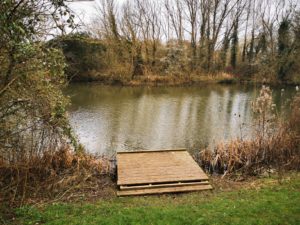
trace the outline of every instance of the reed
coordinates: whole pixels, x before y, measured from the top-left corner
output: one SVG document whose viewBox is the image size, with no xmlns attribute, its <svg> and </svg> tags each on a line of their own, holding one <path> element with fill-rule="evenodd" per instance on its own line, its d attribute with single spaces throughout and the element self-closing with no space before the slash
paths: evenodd
<svg viewBox="0 0 300 225">
<path fill-rule="evenodd" d="M 253 104 L 253 111 L 255 118 L 252 130 L 252 138 L 248 140 L 244 140 L 240 138 L 226 142 L 222 142 L 216 145 L 213 150 L 209 149 L 205 149 L 199 153 L 199 164 L 208 171 L 212 173 L 217 173 L 227 175 L 244 175 L 248 176 L 258 175 L 266 172 L 269 173 L 276 171 L 280 174 L 287 170 L 300 170 L 300 150 L 299 145 L 300 141 L 299 137 L 300 131 L 300 95 L 295 96 L 291 106 L 291 114 L 288 120 L 283 121 L 278 117 L 274 111 L 274 104 L 273 104 L 271 91 L 268 87 L 263 87 L 257 99 Z"/>
<path fill-rule="evenodd" d="M 102 195 L 106 193 L 103 190 L 111 180 L 108 176 L 114 173 L 112 164 L 108 158 L 100 157 L 86 153 L 75 153 L 66 146 L 60 150 L 55 152 L 46 152 L 41 156 L 32 156 L 30 160 L 19 161 L 12 164 L 0 161 L 0 201 L 10 204 L 12 206 L 17 206 L 28 203 L 33 203 L 62 200 L 69 200 L 78 197 L 94 195 Z"/>
</svg>

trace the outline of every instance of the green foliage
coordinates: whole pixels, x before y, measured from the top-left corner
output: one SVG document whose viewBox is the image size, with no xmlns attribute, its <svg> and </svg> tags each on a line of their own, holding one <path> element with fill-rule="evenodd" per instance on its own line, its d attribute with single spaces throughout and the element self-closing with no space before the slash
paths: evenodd
<svg viewBox="0 0 300 225">
<path fill-rule="evenodd" d="M 267 50 L 267 41 L 268 41 L 265 33 L 263 31 L 260 35 L 259 33 L 258 39 L 258 43 L 256 47 L 256 54 L 258 54 L 260 52 L 265 53 Z"/>
<path fill-rule="evenodd" d="M 28 42 L 33 41 L 42 36 L 49 34 L 53 30 L 58 29 L 63 31 L 65 24 L 61 23 L 60 19 L 64 16 L 68 26 L 74 28 L 74 16 L 66 5 L 64 0 L 51 0 L 31 1 L 27 1 L 21 0 L 19 1 L 5 0 L 1 2 L 0 9 L 0 49 L 8 49 L 12 48 L 17 44 L 21 42 Z"/>
<path fill-rule="evenodd" d="M 293 63 L 290 56 L 291 56 L 291 30 L 290 32 L 291 25 L 291 21 L 287 19 L 283 19 L 280 24 L 278 31 L 278 67 L 277 76 L 280 81 L 283 81 L 287 79 L 287 75 L 289 72 Z"/>
<path fill-rule="evenodd" d="M 295 16 L 294 20 L 293 21 L 292 27 L 294 39 L 293 46 L 294 50 L 293 51 L 293 56 L 292 56 L 294 61 L 293 68 L 293 75 L 294 73 L 293 80 L 296 82 L 300 83 L 300 78 L 299 74 L 300 68 L 300 11 L 298 11 Z"/>
<path fill-rule="evenodd" d="M 220 54 L 221 63 L 221 67 L 223 70 L 226 66 L 227 59 L 227 55 L 230 43 L 230 38 L 229 40 L 228 36 L 225 36 L 223 40 L 221 53 Z"/>
<path fill-rule="evenodd" d="M 56 28 L 62 30 L 64 24 L 59 22 L 61 17 L 67 17 L 69 26 L 73 26 L 72 22 L 73 16 L 62 0 L 21 1 L 5 1 L 0 4 L 0 30 L 1 34 L 0 39 L 0 114 L 0 162 L 7 163 L 15 163 L 20 162 L 24 163 L 32 157 L 37 157 L 46 151 L 54 151 L 63 145 L 68 137 L 71 141 L 75 141 L 71 134 L 69 125 L 65 115 L 65 108 L 68 103 L 68 99 L 64 97 L 61 90 L 64 85 L 64 69 L 65 67 L 64 56 L 61 51 L 56 49 L 47 47 L 42 43 L 36 40 L 44 35 L 48 35 L 50 31 Z"/>
<path fill-rule="evenodd" d="M 58 146 L 55 144 L 65 135 L 69 135 L 69 127 L 68 122 L 65 116 L 65 108 L 68 103 L 68 99 L 63 96 L 61 89 L 64 85 L 64 68 L 65 66 L 63 53 L 56 49 L 46 48 L 38 44 L 19 44 L 14 53 L 15 65 L 11 75 L 11 79 L 6 89 L 2 89 L 0 99 L 1 106 L 0 115 L 0 155 L 7 159 L 14 156 L 15 160 L 27 156 L 26 152 L 30 151 L 34 154 L 43 149 L 48 149 L 50 146 L 54 151 Z M 0 71 L 5 73 L 7 71 Z"/>
<path fill-rule="evenodd" d="M 72 35 L 62 36 L 49 42 L 48 45 L 56 47 L 61 48 L 65 56 L 67 65 L 66 72 L 67 76 L 75 80 L 79 80 L 89 75 L 90 72 L 96 71 L 100 73 L 107 68 L 107 59 L 105 56 L 107 49 L 105 45 L 101 41 L 95 40 L 89 37 L 85 34 L 70 34 Z"/>
<path fill-rule="evenodd" d="M 232 39 L 231 48 L 231 56 L 230 61 L 232 68 L 234 68 L 235 69 L 237 65 L 237 60 L 238 44 L 238 21 L 236 21 L 234 25 L 234 28 L 233 33 L 231 39 Z"/>
</svg>

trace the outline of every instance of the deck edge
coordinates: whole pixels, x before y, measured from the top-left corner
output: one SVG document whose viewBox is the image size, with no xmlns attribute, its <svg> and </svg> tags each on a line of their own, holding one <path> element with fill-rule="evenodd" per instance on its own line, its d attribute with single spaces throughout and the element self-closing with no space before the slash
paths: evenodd
<svg viewBox="0 0 300 225">
<path fill-rule="evenodd" d="M 180 193 L 188 192 L 203 191 L 207 190 L 211 190 L 214 188 L 209 184 L 207 185 L 196 186 L 193 188 L 184 187 L 178 188 L 162 188 L 150 189 L 132 190 L 118 190 L 116 194 L 117 194 L 118 197 L 133 196 L 151 195 L 160 194 Z"/>
<path fill-rule="evenodd" d="M 143 153 L 158 152 L 162 152 L 177 151 L 187 151 L 187 150 L 183 148 L 181 149 L 169 149 L 153 150 L 146 150 L 130 151 L 118 151 L 117 154 L 124 154 L 139 153 Z"/>
</svg>

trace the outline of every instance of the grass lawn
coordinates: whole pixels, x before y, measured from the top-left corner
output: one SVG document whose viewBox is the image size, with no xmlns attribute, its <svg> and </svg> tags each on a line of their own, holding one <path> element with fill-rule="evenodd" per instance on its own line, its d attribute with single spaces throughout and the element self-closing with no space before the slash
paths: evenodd
<svg viewBox="0 0 300 225">
<path fill-rule="evenodd" d="M 297 175 L 291 177 L 280 184 L 275 179 L 267 178 L 260 180 L 261 185 L 245 186 L 231 190 L 224 191 L 216 190 L 212 191 L 183 194 L 140 197 L 126 197 L 120 198 L 114 197 L 109 200 L 100 200 L 93 202 L 61 203 L 49 204 L 41 208 L 27 206 L 17 209 L 15 213 L 14 224 L 21 224 L 114 224 L 222 224 L 239 224 L 243 225 L 250 224 L 300 224 L 300 177 L 298 173 Z"/>
</svg>

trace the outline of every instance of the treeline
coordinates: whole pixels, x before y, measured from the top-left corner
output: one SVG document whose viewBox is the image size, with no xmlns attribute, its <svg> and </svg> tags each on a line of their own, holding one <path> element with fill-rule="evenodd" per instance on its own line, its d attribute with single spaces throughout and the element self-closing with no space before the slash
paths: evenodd
<svg viewBox="0 0 300 225">
<path fill-rule="evenodd" d="M 83 45 L 68 49 L 67 53 L 71 55 L 79 49 L 88 43 L 97 42 L 102 52 L 97 52 L 85 50 L 87 54 L 93 54 L 92 60 L 96 60 L 99 64 L 87 68 L 85 75 L 96 78 L 105 75 L 112 76 L 118 76 L 128 79 L 133 79 L 143 75 L 162 75 L 169 76 L 173 75 L 190 77 L 225 72 L 242 79 L 255 79 L 268 82 L 299 82 L 300 52 L 300 14 L 298 8 L 297 1 L 275 0 L 168 0 L 159 1 L 143 0 L 126 1 L 122 4 L 112 0 L 103 0 L 98 4 L 98 13 L 91 24 L 86 27 L 85 33 L 81 35 L 81 41 Z M 87 55 L 83 58 L 88 65 L 91 57 Z M 69 36 L 64 46 L 71 45 Z M 74 39 L 78 41 L 79 35 L 75 35 Z"/>
</svg>

